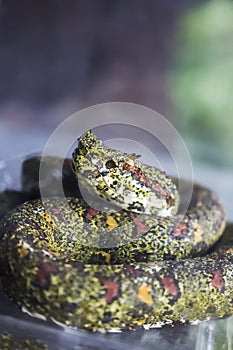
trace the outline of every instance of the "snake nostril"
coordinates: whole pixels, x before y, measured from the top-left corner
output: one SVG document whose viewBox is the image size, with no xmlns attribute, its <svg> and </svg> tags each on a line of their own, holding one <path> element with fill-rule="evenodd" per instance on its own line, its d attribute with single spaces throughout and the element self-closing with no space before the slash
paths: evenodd
<svg viewBox="0 0 233 350">
<path fill-rule="evenodd" d="M 108 169 L 115 168 L 117 166 L 115 162 L 111 159 L 109 160 L 105 163 L 105 165 Z"/>
</svg>

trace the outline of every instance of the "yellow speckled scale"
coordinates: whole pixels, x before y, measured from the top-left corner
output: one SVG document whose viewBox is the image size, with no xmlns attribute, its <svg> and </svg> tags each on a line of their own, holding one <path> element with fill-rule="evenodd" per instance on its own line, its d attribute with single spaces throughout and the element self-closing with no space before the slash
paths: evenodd
<svg viewBox="0 0 233 350">
<path fill-rule="evenodd" d="M 172 179 L 164 173 L 155 168 L 139 162 L 137 155 L 125 153 L 108 148 L 89 130 L 85 136 L 80 138 L 78 147 L 73 154 L 73 166 L 79 182 L 79 186 L 85 186 L 95 206 L 90 206 L 84 199 L 70 197 L 65 200 L 55 197 L 23 203 L 5 216 L 0 223 L 0 271 L 3 284 L 9 296 L 19 307 L 33 315 L 39 315 L 65 325 L 95 331 L 131 330 L 142 326 L 147 329 L 176 322 L 189 322 L 229 315 L 233 312 L 233 269 L 232 238 L 212 248 L 222 235 L 225 225 L 225 217 L 224 210 L 217 196 L 208 189 L 195 185 L 191 202 L 186 213 L 179 213 L 180 196 Z M 99 201 L 100 196 L 104 203 L 100 210 Z"/>
</svg>

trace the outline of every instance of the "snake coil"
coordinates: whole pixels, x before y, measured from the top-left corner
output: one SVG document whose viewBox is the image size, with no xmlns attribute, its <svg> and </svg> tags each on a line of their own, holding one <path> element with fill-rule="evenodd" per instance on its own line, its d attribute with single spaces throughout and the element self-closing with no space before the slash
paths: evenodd
<svg viewBox="0 0 233 350">
<path fill-rule="evenodd" d="M 140 162 L 136 154 L 128 154 L 108 148 L 89 130 L 84 137 L 79 138 L 78 148 L 73 152 L 73 167 L 78 178 L 80 187 L 85 188 L 90 195 L 92 207 L 83 199 L 72 197 L 65 199 L 55 197 L 34 200 L 23 203 L 6 215 L 0 222 L 0 267 L 2 282 L 10 298 L 24 311 L 32 315 L 51 319 L 60 324 L 95 331 L 131 330 L 142 326 L 147 329 L 177 322 L 190 322 L 229 315 L 233 312 L 233 252 L 232 245 L 221 245 L 217 248 L 212 248 L 222 235 L 225 225 L 225 217 L 224 210 L 218 197 L 211 191 L 195 184 L 191 202 L 186 213 L 179 212 L 180 201 L 179 193 L 173 180 L 160 170 Z"/>
</svg>

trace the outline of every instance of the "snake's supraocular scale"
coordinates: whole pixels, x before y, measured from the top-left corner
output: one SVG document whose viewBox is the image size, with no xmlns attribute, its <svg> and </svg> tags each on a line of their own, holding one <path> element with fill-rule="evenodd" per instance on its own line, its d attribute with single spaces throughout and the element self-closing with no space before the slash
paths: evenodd
<svg viewBox="0 0 233 350">
<path fill-rule="evenodd" d="M 1 221 L 0 267 L 3 284 L 9 296 L 23 310 L 35 315 L 40 315 L 65 325 L 91 330 L 111 330 L 134 329 L 141 326 L 148 328 L 175 322 L 189 322 L 211 318 L 222 317 L 233 313 L 233 252 L 232 243 L 223 245 L 216 250 L 210 251 L 211 247 L 221 236 L 225 226 L 225 214 L 220 201 L 215 193 L 195 184 L 192 200 L 186 214 L 177 213 L 180 200 L 177 188 L 171 178 L 154 168 L 139 162 L 135 154 L 128 154 L 106 148 L 90 131 L 85 136 L 79 139 L 79 146 L 73 155 L 75 171 L 81 184 L 86 186 L 89 192 L 93 191 L 94 201 L 100 196 L 107 202 L 114 203 L 116 210 L 109 211 L 91 207 L 83 199 L 71 198 L 64 199 L 56 197 L 26 202 L 7 214 Z"/>
</svg>

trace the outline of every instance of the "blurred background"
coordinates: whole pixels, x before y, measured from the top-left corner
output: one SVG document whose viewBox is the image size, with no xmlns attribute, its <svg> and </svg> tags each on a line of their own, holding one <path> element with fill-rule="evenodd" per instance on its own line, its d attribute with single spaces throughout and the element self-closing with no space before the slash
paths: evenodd
<svg viewBox="0 0 233 350">
<path fill-rule="evenodd" d="M 16 163 L 31 152 L 40 152 L 51 133 L 58 125 L 70 115 L 85 107 L 104 102 L 121 101 L 138 103 L 154 109 L 170 120 L 176 127 L 186 142 L 192 157 L 196 180 L 208 183 L 219 191 L 224 198 L 230 211 L 232 193 L 233 140 L 233 0 L 179 0 L 175 1 L 149 0 L 143 2 L 139 0 L 71 0 L 67 2 L 60 0 L 35 1 L 23 0 L 0 0 L 0 160 L 13 159 Z M 2 172 L 6 184 L 12 182 L 8 174 Z M 4 163 L 0 161 L 0 170 L 4 168 Z"/>
<path fill-rule="evenodd" d="M 22 161 L 30 154 L 40 153 L 54 129 L 69 116 L 85 107 L 105 102 L 119 101 L 136 103 L 155 109 L 173 123 L 185 140 L 192 158 L 195 180 L 209 186 L 220 195 L 226 208 L 228 219 L 233 221 L 232 199 L 233 195 L 233 14 L 233 0 L 125 0 L 42 0 L 38 1 L 24 0 L 0 0 L 0 192 L 4 191 L 0 206 L 10 201 L 8 188 L 20 189 L 20 169 Z M 143 349 L 154 349 L 157 343 L 160 349 L 199 349 L 232 349 L 232 319 L 224 329 L 218 321 L 215 326 L 208 322 L 199 328 L 193 327 L 163 328 L 154 332 L 143 332 L 112 334 L 113 339 L 134 344 Z M 15 315 L 6 299 L 0 289 L 0 312 Z M 212 345 L 215 336 L 219 346 Z M 86 339 L 92 339 L 89 333 Z"/>
</svg>

